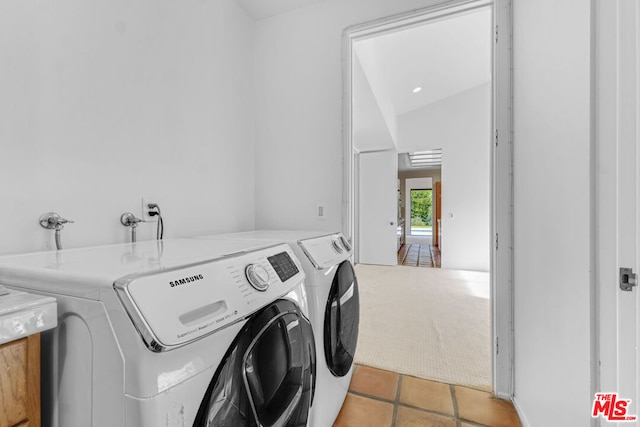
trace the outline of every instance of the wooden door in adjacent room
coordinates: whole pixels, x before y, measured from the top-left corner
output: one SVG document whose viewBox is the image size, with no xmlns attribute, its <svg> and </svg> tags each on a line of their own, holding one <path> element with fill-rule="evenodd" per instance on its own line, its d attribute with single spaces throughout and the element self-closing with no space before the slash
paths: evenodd
<svg viewBox="0 0 640 427">
<path fill-rule="evenodd" d="M 440 247 L 440 230 L 441 208 L 441 182 L 439 181 L 435 183 L 435 194 L 434 198 L 435 202 L 434 230 L 433 237 L 433 246 L 437 246 Z"/>
</svg>

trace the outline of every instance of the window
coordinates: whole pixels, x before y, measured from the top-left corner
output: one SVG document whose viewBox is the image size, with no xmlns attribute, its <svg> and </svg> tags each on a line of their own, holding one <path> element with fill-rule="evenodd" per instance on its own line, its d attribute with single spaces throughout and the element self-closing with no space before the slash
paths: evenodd
<svg viewBox="0 0 640 427">
<path fill-rule="evenodd" d="M 432 193 L 432 189 L 412 189 L 410 193 L 411 201 L 411 220 L 410 235 L 415 236 L 431 236 L 433 224 Z"/>
</svg>

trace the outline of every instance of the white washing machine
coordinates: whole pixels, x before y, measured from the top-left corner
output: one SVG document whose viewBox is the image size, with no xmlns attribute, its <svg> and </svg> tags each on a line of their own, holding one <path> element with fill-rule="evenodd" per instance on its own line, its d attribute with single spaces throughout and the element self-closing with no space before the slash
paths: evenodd
<svg viewBox="0 0 640 427">
<path fill-rule="evenodd" d="M 234 239 L 251 241 L 280 242 L 288 243 L 302 264 L 306 275 L 305 286 L 309 303 L 310 318 L 314 333 L 318 353 L 317 362 L 317 382 L 315 402 L 311 411 L 311 427 L 327 427 L 333 424 L 345 399 L 353 372 L 353 360 L 357 343 L 359 320 L 359 298 L 357 280 L 350 260 L 352 253 L 352 246 L 341 233 L 333 233 L 306 231 L 261 230 L 249 232 L 198 237 L 208 239 Z"/>
<path fill-rule="evenodd" d="M 60 427 L 257 426 L 307 426 L 315 385 L 315 348 L 303 283 L 304 271 L 288 245 L 254 245 L 249 242 L 178 239 L 0 257 L 0 283 L 12 288 L 55 297 L 58 302 L 59 327 L 42 336 L 42 367 L 43 425 Z"/>
</svg>

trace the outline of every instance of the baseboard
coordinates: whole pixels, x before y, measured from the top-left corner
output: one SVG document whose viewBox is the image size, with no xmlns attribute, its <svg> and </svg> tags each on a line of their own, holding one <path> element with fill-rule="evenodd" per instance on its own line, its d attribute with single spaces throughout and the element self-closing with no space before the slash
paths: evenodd
<svg viewBox="0 0 640 427">
<path fill-rule="evenodd" d="M 512 401 L 512 396 L 508 393 L 503 393 L 499 392 L 501 393 L 494 393 L 496 397 L 503 400 Z"/>
<path fill-rule="evenodd" d="M 516 398 L 514 396 L 511 400 L 518 415 L 520 419 L 522 426 L 523 427 L 528 427 L 532 426 L 530 424 L 524 415 L 524 414 Z"/>
</svg>

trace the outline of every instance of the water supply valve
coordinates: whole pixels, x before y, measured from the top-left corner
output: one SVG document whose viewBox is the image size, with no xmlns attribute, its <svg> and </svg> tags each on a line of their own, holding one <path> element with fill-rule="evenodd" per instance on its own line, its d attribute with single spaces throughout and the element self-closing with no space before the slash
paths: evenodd
<svg viewBox="0 0 640 427">
<path fill-rule="evenodd" d="M 43 228 L 55 230 L 55 239 L 56 247 L 58 250 L 62 249 L 60 234 L 61 230 L 63 229 L 65 224 L 70 223 L 74 223 L 74 221 L 66 219 L 62 217 L 58 214 L 54 212 L 48 212 L 41 215 L 39 219 L 39 223 Z"/>
<path fill-rule="evenodd" d="M 137 238 L 136 233 L 136 229 L 139 222 L 142 222 L 142 219 L 138 218 L 133 214 L 129 212 L 125 212 L 120 216 L 120 221 L 122 225 L 131 228 L 131 243 L 136 242 Z"/>
<path fill-rule="evenodd" d="M 48 212 L 41 215 L 39 219 L 39 223 L 43 228 L 50 229 L 59 230 L 63 228 L 64 224 L 71 223 L 75 221 L 66 219 L 62 217 L 58 214 L 54 212 Z"/>
</svg>

